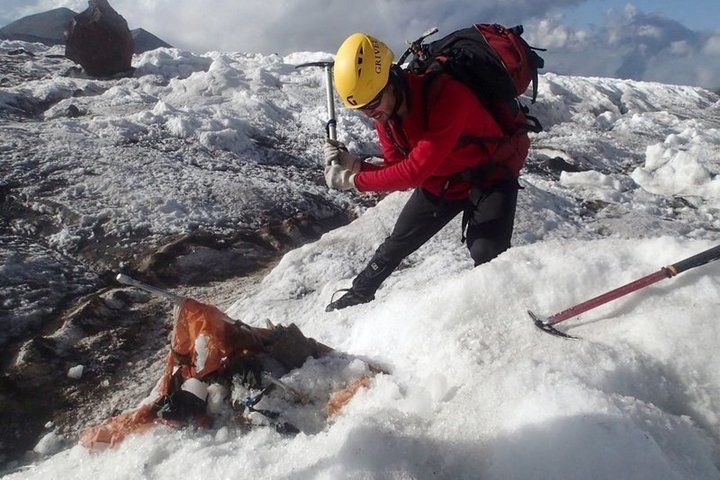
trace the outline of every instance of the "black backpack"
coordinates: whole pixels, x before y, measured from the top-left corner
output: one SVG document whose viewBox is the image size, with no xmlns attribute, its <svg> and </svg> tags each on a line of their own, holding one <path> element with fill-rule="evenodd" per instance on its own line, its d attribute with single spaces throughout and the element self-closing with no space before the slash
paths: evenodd
<svg viewBox="0 0 720 480">
<path fill-rule="evenodd" d="M 538 69 L 544 67 L 544 61 L 536 52 L 537 48 L 529 46 L 521 36 L 523 32 L 523 26 L 507 28 L 497 24 L 476 24 L 471 27 L 455 31 L 436 41 L 426 44 L 422 43 L 425 38 L 437 32 L 437 28 L 431 29 L 410 45 L 408 49 L 400 58 L 397 64 L 401 66 L 409 55 L 414 54 L 407 68 L 411 73 L 424 74 L 429 80 L 427 84 L 439 73 L 447 73 L 468 86 L 478 97 L 506 131 L 515 128 L 503 124 L 500 112 L 503 104 L 512 108 L 521 108 L 524 114 L 528 113 L 527 107 L 520 106 L 517 97 L 523 94 L 532 83 L 532 104 L 537 98 Z M 542 127 L 536 118 L 526 115 L 527 120 L 526 125 L 527 131 L 541 132 Z"/>
</svg>

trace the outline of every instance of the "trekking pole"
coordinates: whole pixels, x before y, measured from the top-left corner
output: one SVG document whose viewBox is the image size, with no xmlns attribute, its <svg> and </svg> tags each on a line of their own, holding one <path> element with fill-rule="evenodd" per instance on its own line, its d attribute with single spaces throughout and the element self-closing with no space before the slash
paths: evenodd
<svg viewBox="0 0 720 480">
<path fill-rule="evenodd" d="M 568 338 L 576 338 L 554 328 L 556 324 L 616 299 L 665 279 L 673 277 L 685 271 L 720 259 L 720 245 L 718 245 L 671 265 L 662 268 L 658 271 L 586 301 L 568 308 L 548 317 L 541 316 L 529 310 L 528 313 L 538 328 L 553 335 Z"/>
<path fill-rule="evenodd" d="M 116 276 L 116 280 L 120 283 L 138 288 L 154 294 L 162 296 L 171 301 L 176 305 L 180 305 L 185 301 L 185 297 L 180 296 L 163 289 L 149 285 L 134 279 L 124 274 L 121 273 Z"/>
<path fill-rule="evenodd" d="M 311 62 L 298 65 L 294 68 L 317 67 L 323 67 L 325 71 L 326 81 L 326 91 L 327 111 L 329 118 L 325 126 L 326 136 L 332 140 L 336 140 L 336 131 L 337 123 L 335 114 L 335 110 L 333 90 L 333 86 L 332 69 L 335 61 L 326 61 L 324 62 Z"/>
</svg>

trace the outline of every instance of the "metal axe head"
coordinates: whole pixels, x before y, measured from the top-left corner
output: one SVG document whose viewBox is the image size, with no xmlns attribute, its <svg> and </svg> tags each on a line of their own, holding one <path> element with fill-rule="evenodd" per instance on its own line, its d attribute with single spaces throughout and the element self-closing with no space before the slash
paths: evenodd
<svg viewBox="0 0 720 480">
<path fill-rule="evenodd" d="M 317 62 L 309 62 L 297 65 L 295 68 L 316 67 L 327 67 L 332 68 L 334 64 L 334 61 L 319 61 Z"/>
<path fill-rule="evenodd" d="M 529 310 L 528 309 L 528 314 L 533 320 L 536 327 L 545 332 L 559 337 L 570 339 L 577 339 L 577 337 L 572 336 L 568 334 L 558 330 L 550 324 L 550 320 L 535 313 Z"/>
<path fill-rule="evenodd" d="M 329 118 L 325 125 L 326 134 L 330 139 L 335 140 L 337 139 L 336 130 L 337 121 L 336 121 L 334 101 L 332 69 L 335 61 L 319 61 L 317 62 L 309 62 L 298 65 L 294 68 L 322 67 L 325 70 L 326 78 L 327 111 Z"/>
</svg>

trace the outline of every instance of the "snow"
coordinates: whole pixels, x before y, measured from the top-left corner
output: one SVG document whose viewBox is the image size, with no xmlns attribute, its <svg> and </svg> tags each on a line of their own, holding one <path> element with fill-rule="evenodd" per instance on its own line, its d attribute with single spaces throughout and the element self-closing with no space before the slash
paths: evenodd
<svg viewBox="0 0 720 480">
<path fill-rule="evenodd" d="M 720 243 L 720 99 L 703 89 L 622 80 L 542 75 L 538 103 L 532 108 L 547 130 L 535 136 L 520 196 L 512 250 L 475 269 L 460 239 L 458 218 L 401 265 L 368 304 L 330 313 L 323 312 L 334 291 L 347 286 L 390 230 L 409 193 L 393 193 L 366 210 L 350 194 L 330 192 L 319 182 L 325 101 L 322 69 L 294 69 L 295 64 L 329 58 L 329 54 L 304 52 L 286 56 L 212 52 L 202 55 L 162 48 L 134 57 L 135 75 L 112 84 L 53 75 L 0 91 L 0 103 L 10 107 L 25 99 L 63 98 L 43 115 L 53 127 L 41 147 L 26 144 L 36 127 L 28 123 L 4 126 L 10 134 L 0 146 L 3 168 L 9 176 L 46 175 L 70 183 L 52 194 L 53 202 L 70 207 L 76 220 L 48 240 L 60 252 L 89 235 L 98 224 L 108 231 L 144 230 L 150 236 L 184 231 L 199 223 L 222 229 L 258 221 L 253 214 L 269 203 L 314 209 L 313 194 L 358 209 L 359 219 L 285 255 L 263 281 L 240 294 L 227 314 L 253 325 L 296 323 L 305 334 L 346 353 L 383 365 L 391 373 L 377 375 L 336 418 L 289 438 L 265 427 L 246 431 L 228 424 L 215 430 L 173 430 L 162 426 L 125 440 L 119 447 L 92 453 L 77 445 L 57 453 L 51 432 L 35 448 L 47 457 L 6 478 L 256 478 L 331 479 L 409 478 L 560 479 L 720 479 L 720 325 L 717 320 L 720 263 L 711 263 L 654 285 L 557 325 L 582 340 L 563 340 L 535 330 L 525 310 L 548 315 L 636 279 Z M 362 370 L 364 362 L 336 364 L 311 361 L 291 378 L 304 378 L 295 387 L 309 392 L 330 388 L 328 371 L 349 379 Z M 338 108 L 338 135 L 353 151 L 377 151 L 373 132 L 359 114 Z M 10 253 L 0 269 L 2 279 L 62 271 L 48 250 L 32 250 L 29 268 L 21 267 Z M 3 282 L 5 308 L 19 309 L 30 323 L 35 306 L 14 304 L 23 283 Z M 132 142 L 157 142 L 158 148 L 177 149 L 176 157 L 136 158 Z M 559 173 L 546 166 L 557 158 L 580 169 Z M 71 103 L 89 115 L 68 119 L 63 113 Z M 276 138 L 273 147 L 259 146 L 257 138 Z M 226 392 L 211 392 L 214 409 Z M 95 92 L 92 97 L 72 96 L 77 89 Z M 41 60 L 29 60 L 29 68 L 44 69 Z M 229 151 L 244 160 L 230 163 Z M 18 42 L 2 42 L 0 48 L 8 49 Z"/>
<path fill-rule="evenodd" d="M 54 454 L 61 450 L 63 446 L 63 438 L 55 432 L 51 431 L 42 437 L 38 443 L 34 448 L 35 452 L 42 455 L 49 455 Z"/>
<path fill-rule="evenodd" d="M 208 355 L 208 348 L 209 338 L 206 334 L 201 334 L 196 338 L 194 346 L 195 354 L 195 366 L 197 371 L 200 372 L 204 370 Z"/>
<path fill-rule="evenodd" d="M 67 373 L 68 378 L 75 379 L 73 380 L 78 380 L 82 378 L 84 367 L 83 365 L 77 365 L 75 366 L 70 368 Z"/>
</svg>

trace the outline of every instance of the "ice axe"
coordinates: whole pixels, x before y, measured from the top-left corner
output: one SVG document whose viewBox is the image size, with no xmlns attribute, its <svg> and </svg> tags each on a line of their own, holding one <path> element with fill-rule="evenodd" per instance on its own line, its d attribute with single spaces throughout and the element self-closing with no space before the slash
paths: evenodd
<svg viewBox="0 0 720 480">
<path fill-rule="evenodd" d="M 125 274 L 120 273 L 116 275 L 116 280 L 120 283 L 125 285 L 132 286 L 145 291 L 165 298 L 171 301 L 175 306 L 181 306 L 187 298 L 173 293 L 167 290 L 144 283 L 133 278 Z M 230 323 L 237 323 L 228 317 L 225 319 Z M 241 324 L 248 329 L 252 329 L 248 325 Z"/>
<path fill-rule="evenodd" d="M 426 37 L 433 35 L 439 31 L 438 27 L 434 26 L 426 31 L 417 39 L 411 42 L 406 40 L 406 42 L 409 46 L 407 50 L 403 54 L 396 63 L 398 66 L 402 66 L 408 56 L 412 54 L 421 59 L 426 60 L 427 48 L 423 43 Z"/>
<path fill-rule="evenodd" d="M 528 310 L 528 313 L 538 328 L 550 334 L 566 338 L 576 338 L 556 329 L 554 325 L 592 309 L 667 278 L 673 277 L 685 271 L 720 259 L 720 244 L 676 263 L 663 267 L 658 271 L 581 303 L 565 309 L 548 317 L 544 317 Z"/>
<path fill-rule="evenodd" d="M 294 68 L 319 67 L 323 67 L 325 71 L 326 81 L 327 111 L 329 118 L 325 126 L 326 133 L 327 137 L 333 140 L 336 140 L 336 131 L 337 123 L 335 114 L 335 110 L 333 90 L 333 85 L 332 70 L 334 63 L 333 61 L 322 61 L 318 62 L 311 62 L 298 65 Z"/>
<path fill-rule="evenodd" d="M 180 296 L 166 290 L 146 284 L 132 278 L 127 275 L 121 273 L 116 276 L 117 281 L 125 285 L 133 286 L 140 289 L 163 297 L 171 301 L 176 305 L 181 305 L 185 299 L 185 297 Z"/>
</svg>

